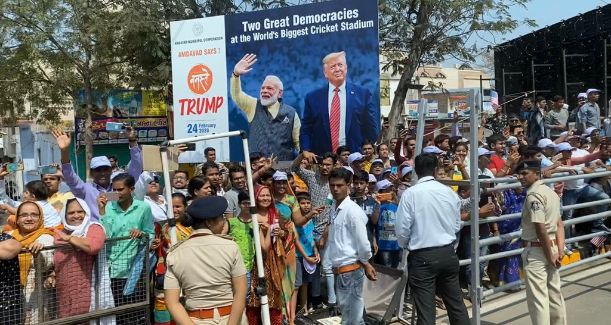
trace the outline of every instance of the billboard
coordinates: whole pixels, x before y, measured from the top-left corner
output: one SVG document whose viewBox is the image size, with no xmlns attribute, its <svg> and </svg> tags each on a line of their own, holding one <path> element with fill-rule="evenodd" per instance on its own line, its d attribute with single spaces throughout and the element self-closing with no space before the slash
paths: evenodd
<svg viewBox="0 0 611 325">
<path fill-rule="evenodd" d="M 139 142 L 143 143 L 160 142 L 165 141 L 168 137 L 167 107 L 164 93 L 159 91 L 120 89 L 114 89 L 107 92 L 93 91 L 93 106 L 91 112 L 92 117 L 93 145 L 103 145 L 121 143 L 128 143 L 126 132 L 106 132 L 106 122 L 118 122 L 133 126 L 138 132 Z M 85 93 L 81 90 L 77 95 L 77 106 L 75 118 L 75 131 L 78 145 L 84 145 L 83 134 L 85 119 Z"/>
<path fill-rule="evenodd" d="M 364 122 L 365 114 L 355 114 L 350 122 L 355 125 L 374 122 L 379 125 L 379 71 L 378 10 L 376 0 L 355 1 L 340 0 L 320 3 L 175 22 L 171 22 L 172 70 L 174 117 L 174 135 L 175 139 L 236 130 L 245 130 L 249 133 L 250 151 L 258 151 L 266 155 L 281 149 L 282 155 L 292 159 L 299 150 L 300 125 L 303 121 L 307 94 L 330 84 L 324 76 L 322 59 L 329 53 L 344 52 L 347 65 L 346 85 L 353 84 L 359 91 L 347 89 L 347 95 L 358 95 L 364 88 L 369 107 L 375 107 L 377 114 L 370 114 Z M 243 160 L 240 140 L 236 138 L 209 141 L 198 145 L 198 151 L 203 151 L 204 147 L 211 146 L 216 148 L 217 161 Z M 283 86 L 278 100 L 268 106 L 262 87 L 269 75 L 276 76 Z M 236 66 L 249 53 L 257 57 L 248 70 L 237 78 L 233 73 Z M 349 107 L 351 99 L 346 99 Z"/>
</svg>

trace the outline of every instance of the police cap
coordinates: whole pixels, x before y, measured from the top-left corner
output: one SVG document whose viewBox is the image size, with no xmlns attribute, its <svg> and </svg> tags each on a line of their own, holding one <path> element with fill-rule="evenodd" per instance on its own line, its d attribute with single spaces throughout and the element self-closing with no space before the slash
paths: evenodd
<svg viewBox="0 0 611 325">
<path fill-rule="evenodd" d="M 222 217 L 226 210 L 227 210 L 228 204 L 227 200 L 223 197 L 217 196 L 210 196 L 208 197 L 198 198 L 192 201 L 192 203 L 187 207 L 187 212 L 193 220 L 199 220 L 199 221 L 221 217 Z"/>
<path fill-rule="evenodd" d="M 538 160 L 522 160 L 518 165 L 515 170 L 517 174 L 518 173 L 523 170 L 527 169 L 529 170 L 540 171 L 541 167 L 541 162 Z"/>
</svg>

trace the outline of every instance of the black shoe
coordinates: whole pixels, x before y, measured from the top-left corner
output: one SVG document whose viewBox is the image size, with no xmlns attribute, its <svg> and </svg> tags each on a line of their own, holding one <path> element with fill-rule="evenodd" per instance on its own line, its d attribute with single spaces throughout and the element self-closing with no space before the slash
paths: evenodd
<svg viewBox="0 0 611 325">
<path fill-rule="evenodd" d="M 329 317 L 339 316 L 339 311 L 337 305 L 334 303 L 329 303 L 329 307 L 328 305 L 329 311 Z"/>
</svg>

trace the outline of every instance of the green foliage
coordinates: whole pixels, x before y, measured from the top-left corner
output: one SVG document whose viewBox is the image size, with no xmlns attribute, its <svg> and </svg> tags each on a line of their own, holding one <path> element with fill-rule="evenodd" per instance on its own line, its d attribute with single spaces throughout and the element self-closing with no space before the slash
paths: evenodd
<svg viewBox="0 0 611 325">
<path fill-rule="evenodd" d="M 521 23 L 536 26 L 533 20 L 527 19 L 520 22 L 510 16 L 510 6 L 525 6 L 530 0 L 380 0 L 380 46 L 384 61 L 381 69 L 400 75 L 400 79 L 391 108 L 388 135 L 396 134 L 396 127 L 400 121 L 400 117 L 409 85 L 417 68 L 421 65 L 441 62 L 451 57 L 465 62 L 473 62 L 483 51 L 475 46 L 469 46 L 476 38 L 489 39 L 495 34 L 504 34 L 514 29 Z"/>
</svg>

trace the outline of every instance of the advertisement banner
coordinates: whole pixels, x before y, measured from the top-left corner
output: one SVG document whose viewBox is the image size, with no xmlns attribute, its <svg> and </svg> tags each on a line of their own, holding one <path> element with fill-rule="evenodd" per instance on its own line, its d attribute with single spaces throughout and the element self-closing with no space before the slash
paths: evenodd
<svg viewBox="0 0 611 325">
<path fill-rule="evenodd" d="M 331 141 L 329 126 L 329 114 L 325 117 L 323 111 L 330 112 L 333 90 L 329 90 L 333 78 L 340 80 L 341 101 L 345 116 L 340 118 L 346 134 L 339 135 L 339 143 L 358 148 L 364 140 L 376 140 L 380 125 L 378 9 L 376 0 L 351 1 L 338 0 L 326 2 L 175 22 L 171 22 L 174 119 L 174 135 L 175 139 L 234 130 L 246 130 L 249 134 L 249 149 L 267 156 L 273 154 L 281 160 L 292 160 L 302 145 L 313 151 L 330 151 Z M 215 147 L 218 161 L 243 160 L 240 138 L 199 145 L 198 152 L 209 146 Z M 328 63 L 338 59 L 342 64 L 322 64 L 326 56 Z"/>
<path fill-rule="evenodd" d="M 107 131 L 106 126 L 107 122 L 122 123 L 134 127 L 138 133 L 138 142 L 142 143 L 161 142 L 167 140 L 167 117 L 143 117 L 139 118 L 97 118 L 92 120 L 93 144 L 96 145 L 124 143 L 128 143 L 127 132 L 111 132 Z M 84 145 L 83 137 L 84 124 L 85 120 L 76 118 L 75 129 L 78 145 Z"/>
<path fill-rule="evenodd" d="M 225 16 L 220 16 L 176 22 L 170 24 L 171 34 L 172 75 L 174 118 L 174 138 L 179 139 L 210 134 L 225 132 L 229 131 L 228 112 L 225 33 Z M 197 152 L 203 152 L 206 147 L 215 147 L 218 161 L 229 161 L 229 142 L 227 138 L 207 141 L 197 142 Z M 194 163 L 202 161 L 191 161 Z"/>
</svg>

